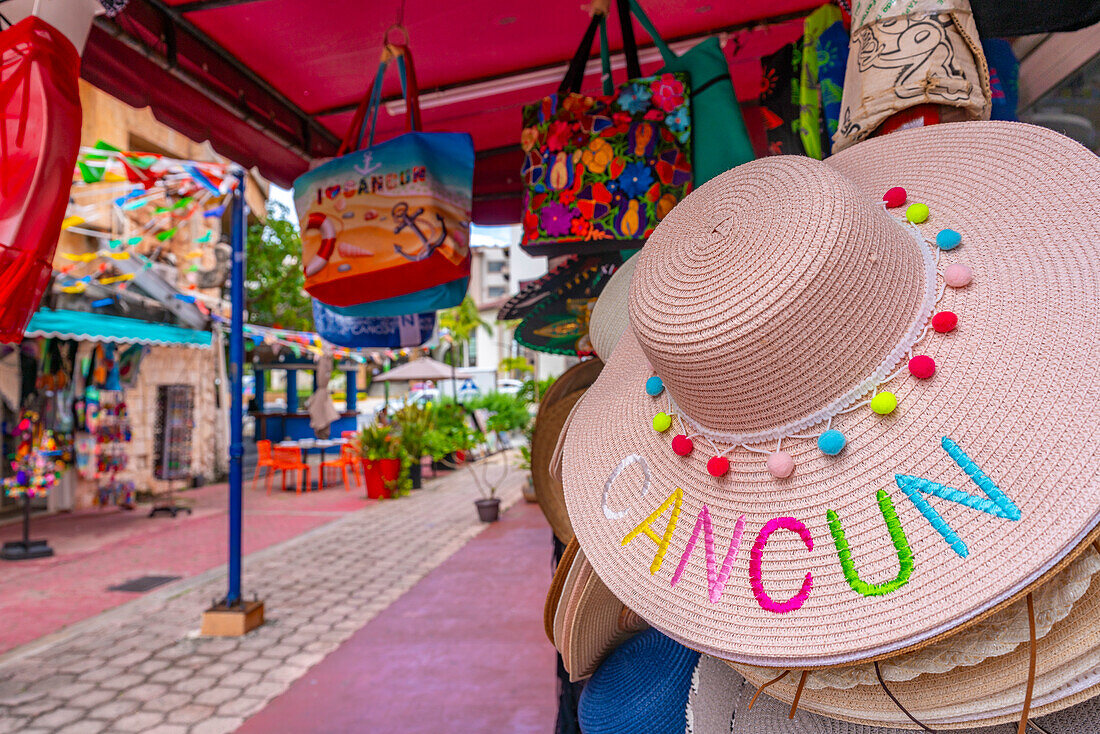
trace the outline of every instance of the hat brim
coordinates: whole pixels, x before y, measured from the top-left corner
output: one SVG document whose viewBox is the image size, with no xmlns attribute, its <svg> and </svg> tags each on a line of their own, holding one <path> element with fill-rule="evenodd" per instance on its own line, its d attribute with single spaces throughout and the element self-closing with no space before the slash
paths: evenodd
<svg viewBox="0 0 1100 734">
<path fill-rule="evenodd" d="M 938 729 L 952 729 L 1018 722 L 1025 692 L 1030 651 L 1025 644 L 1006 655 L 990 658 L 975 666 L 959 667 L 945 673 L 924 674 L 910 681 L 889 684 L 890 692 L 921 722 Z M 1036 646 L 1036 675 L 1031 706 L 1031 717 L 1048 715 L 1100 693 L 1100 576 L 1096 576 L 1088 592 L 1065 619 L 1057 624 Z M 799 699 L 799 709 L 856 723 L 894 726 L 906 729 L 917 728 L 878 685 L 861 685 L 848 689 L 804 689 Z M 768 687 L 765 694 L 788 704 L 793 700 L 799 675 L 788 675 L 793 681 L 781 680 Z M 732 663 L 733 667 L 756 687 L 770 680 L 761 670 Z"/>
<path fill-rule="evenodd" d="M 531 444 L 531 473 L 534 492 L 540 508 L 558 539 L 567 544 L 573 539 L 574 535 L 565 504 L 562 481 L 551 472 L 551 461 L 570 412 L 583 393 L 597 378 L 604 365 L 599 359 L 590 359 L 573 366 L 554 381 L 540 402 Z"/>
<path fill-rule="evenodd" d="M 549 588 L 544 606 L 544 627 L 547 637 L 551 644 L 555 643 L 554 636 L 553 623 L 561 597 L 567 575 L 579 547 L 575 538 L 567 543 L 556 568 Z"/>
<path fill-rule="evenodd" d="M 576 603 L 567 608 L 563 631 L 562 648 L 566 651 L 563 655 L 572 682 L 589 678 L 606 657 L 621 644 L 649 626 L 636 616 L 613 595 L 595 573 L 590 572 L 582 577 L 575 588 Z"/>
<path fill-rule="evenodd" d="M 700 651 L 747 664 L 798 668 L 837 665 L 887 656 L 928 643 L 1019 598 L 1089 543 L 1100 517 L 1100 336 L 1100 158 L 1050 130 L 1012 123 L 963 123 L 905 131 L 862 143 L 826 161 L 874 199 L 898 184 L 933 211 L 921 230 L 929 238 L 948 226 L 963 233 L 964 243 L 947 261 L 969 264 L 975 281 L 946 295 L 940 307 L 960 314 L 958 330 L 921 347 L 939 366 L 932 381 L 900 380 L 891 385 L 900 407 L 889 417 L 858 410 L 833 420 L 849 441 L 840 456 L 825 456 L 811 440 L 783 443 L 798 467 L 788 480 L 773 479 L 758 454 L 733 452 L 729 474 L 715 479 L 706 471 L 707 450 L 681 458 L 669 446 L 673 432 L 656 433 L 650 420 L 668 404 L 642 389 L 651 367 L 629 329 L 572 416 L 563 454 L 564 490 L 572 525 L 590 563 L 614 594 L 656 628 Z M 887 593 L 864 595 L 848 583 L 826 514 L 837 512 L 859 577 L 874 586 L 901 577 L 899 560 L 875 496 L 880 489 L 892 500 L 914 562 L 906 582 Z M 929 497 L 938 525 L 900 489 L 895 477 L 905 474 L 988 501 L 967 473 L 976 466 L 1019 509 L 1018 521 L 946 498 Z M 705 504 L 721 565 L 740 517 L 745 534 L 718 600 L 712 603 L 702 536 L 692 553 L 684 553 Z M 798 608 L 777 614 L 758 601 L 760 589 L 772 600 L 791 600 L 808 582 L 810 593 Z M 794 532 L 762 533 L 776 518 L 793 518 L 808 530 L 812 548 Z M 749 581 L 753 545 L 760 553 L 759 590 Z M 944 525 L 965 541 L 965 557 L 947 543 Z M 678 499 L 679 524 L 664 538 Z M 966 456 L 956 459 L 947 452 L 945 437 Z M 675 587 L 669 581 L 681 562 L 684 568 Z M 668 500 L 666 511 L 643 523 Z"/>
</svg>

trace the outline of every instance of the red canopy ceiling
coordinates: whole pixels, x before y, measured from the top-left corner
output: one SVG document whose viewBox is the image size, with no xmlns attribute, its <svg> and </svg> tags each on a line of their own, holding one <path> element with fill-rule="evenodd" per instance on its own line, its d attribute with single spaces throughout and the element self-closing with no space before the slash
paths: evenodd
<svg viewBox="0 0 1100 734">
<path fill-rule="evenodd" d="M 134 106 L 150 106 L 161 121 L 195 139 L 209 139 L 219 152 L 286 187 L 317 158 L 333 155 L 376 68 L 385 31 L 403 12 L 421 90 L 425 130 L 470 131 L 479 152 L 475 186 L 475 220 L 486 224 L 518 220 L 520 107 L 554 90 L 589 21 L 575 0 L 504 4 L 488 0 L 452 0 L 446 3 L 404 0 L 360 1 L 356 0 L 133 0 L 117 19 L 98 18 L 84 53 L 82 74 L 88 81 Z M 800 17 L 824 0 L 686 0 L 674 3 L 643 0 L 649 15 L 668 43 L 686 46 L 707 35 L 721 34 L 737 92 L 742 100 L 755 100 L 759 86 L 759 58 L 802 34 Z M 399 133 L 405 124 L 400 105 L 390 104 L 379 115 L 378 139 Z M 646 73 L 660 66 L 647 35 L 635 25 Z M 384 87 L 385 100 L 399 99 L 401 89 L 394 73 Z M 611 48 L 622 48 L 617 22 L 609 25 Z M 599 89 L 595 72 L 586 79 L 585 89 Z"/>
</svg>

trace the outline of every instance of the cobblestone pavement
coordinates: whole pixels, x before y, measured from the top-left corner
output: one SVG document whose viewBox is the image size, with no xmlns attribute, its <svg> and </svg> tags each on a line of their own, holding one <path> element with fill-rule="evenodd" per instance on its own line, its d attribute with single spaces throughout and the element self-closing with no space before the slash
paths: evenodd
<svg viewBox="0 0 1100 734">
<path fill-rule="evenodd" d="M 425 483 L 425 488 L 404 499 L 375 504 L 291 540 L 247 556 L 244 560 L 244 587 L 249 598 L 254 590 L 265 602 L 267 624 L 243 638 L 205 638 L 197 635 L 202 610 L 225 589 L 224 567 L 167 587 L 0 657 L 0 734 L 89 734 L 127 732 L 166 734 L 218 734 L 232 731 L 292 683 L 485 527 L 478 521 L 472 502 L 478 493 L 468 472 L 461 471 Z M 521 498 L 521 474 L 513 471 L 501 489 L 502 510 Z"/>
</svg>

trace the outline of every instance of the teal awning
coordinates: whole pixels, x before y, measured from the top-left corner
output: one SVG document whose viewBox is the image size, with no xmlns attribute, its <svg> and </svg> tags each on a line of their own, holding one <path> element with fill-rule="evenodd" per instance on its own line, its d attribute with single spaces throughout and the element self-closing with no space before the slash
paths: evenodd
<svg viewBox="0 0 1100 734">
<path fill-rule="evenodd" d="M 166 324 L 153 323 L 123 317 L 80 311 L 41 309 L 33 315 L 25 332 L 26 337 L 46 337 L 84 341 L 206 348 L 211 347 L 211 332 L 194 330 Z"/>
</svg>

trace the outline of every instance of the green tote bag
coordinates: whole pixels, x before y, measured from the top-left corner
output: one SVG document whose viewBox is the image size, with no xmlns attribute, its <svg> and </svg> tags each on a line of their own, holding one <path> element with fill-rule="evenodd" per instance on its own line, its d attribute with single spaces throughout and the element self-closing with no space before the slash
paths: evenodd
<svg viewBox="0 0 1100 734">
<path fill-rule="evenodd" d="M 728 65 L 717 37 L 710 37 L 678 57 L 665 43 L 636 0 L 630 0 L 631 11 L 653 40 L 665 63 L 660 72 L 687 72 L 690 76 L 690 99 L 692 122 L 692 163 L 695 187 L 731 168 L 754 159 L 751 143 L 733 87 Z"/>
</svg>

